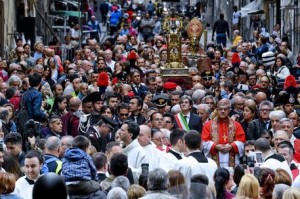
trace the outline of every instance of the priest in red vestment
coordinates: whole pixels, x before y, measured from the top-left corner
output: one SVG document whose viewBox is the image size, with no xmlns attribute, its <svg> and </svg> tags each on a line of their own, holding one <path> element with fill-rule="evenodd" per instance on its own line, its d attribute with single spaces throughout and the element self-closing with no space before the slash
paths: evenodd
<svg viewBox="0 0 300 199">
<path fill-rule="evenodd" d="M 203 151 L 207 157 L 210 157 L 215 160 L 220 167 L 235 167 L 235 165 L 239 164 L 239 158 L 243 155 L 244 151 L 244 143 L 246 139 L 245 133 L 240 123 L 233 120 L 229 117 L 229 115 L 231 104 L 228 99 L 223 99 L 219 101 L 217 109 L 217 117 L 207 122 L 204 126 L 201 134 L 203 142 Z"/>
</svg>

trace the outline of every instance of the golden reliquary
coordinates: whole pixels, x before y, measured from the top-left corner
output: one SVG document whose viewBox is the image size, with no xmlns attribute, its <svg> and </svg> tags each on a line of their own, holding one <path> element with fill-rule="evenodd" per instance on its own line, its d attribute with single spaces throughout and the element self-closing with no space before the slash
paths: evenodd
<svg viewBox="0 0 300 199">
<path fill-rule="evenodd" d="M 184 67 L 182 63 L 181 52 L 181 32 L 183 29 L 183 19 L 182 17 L 177 15 L 171 10 L 171 14 L 165 18 L 163 24 L 163 28 L 166 33 L 167 43 L 167 60 L 168 60 L 165 66 L 165 68 L 182 68 Z"/>
</svg>

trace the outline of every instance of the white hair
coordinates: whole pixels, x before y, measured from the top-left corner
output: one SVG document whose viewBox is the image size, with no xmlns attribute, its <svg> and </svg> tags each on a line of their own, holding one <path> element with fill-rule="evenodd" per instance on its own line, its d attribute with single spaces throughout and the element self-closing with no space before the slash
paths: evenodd
<svg viewBox="0 0 300 199">
<path fill-rule="evenodd" d="M 128 199 L 127 193 L 121 188 L 119 187 L 115 187 L 113 188 L 109 191 L 107 195 L 107 199 Z"/>
<path fill-rule="evenodd" d="M 281 118 L 279 119 L 286 118 L 286 115 L 284 111 L 280 110 L 273 110 L 275 111 L 271 111 L 269 115 L 269 118 L 272 119 L 274 117 L 278 117 Z"/>
<path fill-rule="evenodd" d="M 175 105 L 171 108 L 171 112 L 172 114 L 176 114 L 180 112 L 181 110 L 180 106 L 181 105 L 177 104 Z"/>
</svg>

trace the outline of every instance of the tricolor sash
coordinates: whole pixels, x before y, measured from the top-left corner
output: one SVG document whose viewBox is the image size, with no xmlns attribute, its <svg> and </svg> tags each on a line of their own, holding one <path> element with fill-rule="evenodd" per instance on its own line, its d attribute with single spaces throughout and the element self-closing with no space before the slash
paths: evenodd
<svg viewBox="0 0 300 199">
<path fill-rule="evenodd" d="M 190 131 L 190 129 L 185 118 L 184 119 L 184 114 L 183 116 L 182 112 L 179 113 L 175 115 L 175 119 L 178 125 L 178 128 L 185 129 L 183 130 Z"/>
</svg>

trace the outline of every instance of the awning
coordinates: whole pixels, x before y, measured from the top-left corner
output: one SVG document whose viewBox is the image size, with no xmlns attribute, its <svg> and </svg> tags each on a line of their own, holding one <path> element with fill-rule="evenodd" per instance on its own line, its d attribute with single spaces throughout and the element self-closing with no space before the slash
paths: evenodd
<svg viewBox="0 0 300 199">
<path fill-rule="evenodd" d="M 249 11 L 248 15 L 253 15 L 264 14 L 264 11 L 262 10 L 255 10 L 250 12 Z"/>
<path fill-rule="evenodd" d="M 252 2 L 245 6 L 241 8 L 240 13 L 241 11 L 241 17 L 245 17 L 254 12 L 258 12 L 263 9 L 263 0 L 256 0 Z"/>
</svg>

